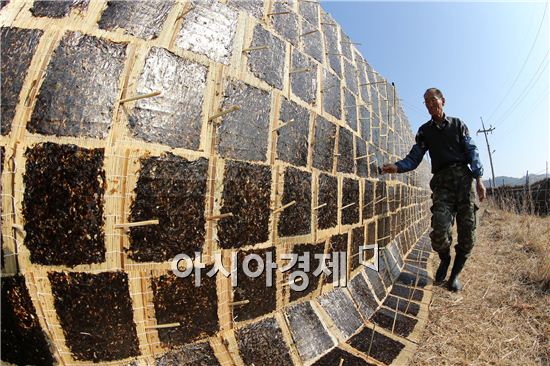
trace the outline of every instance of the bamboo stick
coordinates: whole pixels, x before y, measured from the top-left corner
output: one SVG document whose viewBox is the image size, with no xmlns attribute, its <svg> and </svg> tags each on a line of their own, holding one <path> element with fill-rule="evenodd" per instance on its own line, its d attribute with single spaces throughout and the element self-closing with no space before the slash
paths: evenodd
<svg viewBox="0 0 550 366">
<path fill-rule="evenodd" d="M 181 323 L 177 322 L 175 323 L 160 324 L 149 326 L 145 326 L 145 329 L 160 329 L 177 327 L 181 325 Z"/>
<path fill-rule="evenodd" d="M 155 91 L 155 92 L 148 93 L 146 94 L 138 95 L 120 100 L 119 104 L 120 103 L 124 103 L 142 99 L 148 98 L 160 95 L 163 92 L 159 91 Z"/>
<path fill-rule="evenodd" d="M 288 121 L 288 122 L 278 126 L 279 127 L 277 127 L 273 129 L 272 128 L 272 132 L 274 132 L 282 128 L 295 121 L 296 120 L 292 119 Z"/>
<path fill-rule="evenodd" d="M 263 46 L 258 46 L 246 48 L 241 51 L 243 52 L 247 52 L 259 50 L 267 49 L 270 47 L 267 45 L 261 45 Z"/>
<path fill-rule="evenodd" d="M 310 31 L 302 34 L 298 36 L 301 37 L 317 32 L 319 32 L 319 30 L 317 29 Z"/>
<path fill-rule="evenodd" d="M 282 12 L 278 12 L 268 13 L 267 16 L 281 15 L 285 14 L 289 14 L 292 12 L 290 11 L 284 11 Z"/>
<path fill-rule="evenodd" d="M 251 302 L 247 299 L 245 300 L 234 302 L 229 303 L 230 306 L 238 306 L 245 305 Z"/>
<path fill-rule="evenodd" d="M 152 225 L 156 225 L 160 224 L 158 218 L 153 220 L 142 221 L 138 222 L 124 223 L 115 224 L 115 229 L 119 229 L 144 226 Z"/>
<path fill-rule="evenodd" d="M 273 213 L 276 214 L 297 203 L 296 202 L 295 200 L 279 208 L 275 209 Z"/>
<path fill-rule="evenodd" d="M 210 116 L 208 120 L 211 121 L 217 118 L 225 115 L 230 113 L 241 109 L 241 107 L 237 105 L 234 105 L 229 108 L 228 109 L 217 113 L 212 116 Z"/>
<path fill-rule="evenodd" d="M 327 205 L 327 203 L 325 203 L 316 207 L 314 207 L 314 210 L 317 210 Z"/>
<path fill-rule="evenodd" d="M 289 71 L 289 74 L 299 73 L 303 72 L 307 72 L 311 71 L 311 68 L 307 67 L 303 68 L 293 69 Z"/>
<path fill-rule="evenodd" d="M 343 210 L 356 204 L 357 203 L 352 203 L 350 204 L 349 204 L 341 208 L 341 210 Z"/>
<path fill-rule="evenodd" d="M 225 214 L 216 215 L 208 217 L 207 220 L 211 221 L 212 220 L 217 220 L 222 219 L 228 217 L 232 217 L 234 216 L 233 213 L 223 213 Z"/>
</svg>

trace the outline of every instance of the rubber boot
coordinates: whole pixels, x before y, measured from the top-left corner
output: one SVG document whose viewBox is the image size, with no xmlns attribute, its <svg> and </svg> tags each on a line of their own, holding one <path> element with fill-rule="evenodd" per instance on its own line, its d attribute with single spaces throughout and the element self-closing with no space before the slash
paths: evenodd
<svg viewBox="0 0 550 366">
<path fill-rule="evenodd" d="M 440 258 L 440 263 L 438 268 L 436 272 L 435 281 L 437 283 L 442 283 L 445 279 L 447 274 L 448 268 L 450 264 L 451 258 L 449 251 L 444 252 L 438 253 Z"/>
<path fill-rule="evenodd" d="M 453 292 L 456 292 L 462 290 L 462 285 L 458 278 L 458 276 L 463 268 L 467 258 L 463 253 L 457 252 L 453 265 L 448 283 L 448 289 Z"/>
</svg>

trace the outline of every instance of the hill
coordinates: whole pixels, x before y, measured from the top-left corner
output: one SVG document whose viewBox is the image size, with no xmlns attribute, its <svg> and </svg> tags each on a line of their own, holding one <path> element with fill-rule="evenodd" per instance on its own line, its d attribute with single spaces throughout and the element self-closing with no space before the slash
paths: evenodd
<svg viewBox="0 0 550 366">
<path fill-rule="evenodd" d="M 524 176 L 520 178 L 504 176 L 496 176 L 495 179 L 496 187 L 499 187 L 505 185 L 513 186 L 518 185 L 523 185 L 526 181 L 526 177 Z M 543 179 L 547 176 L 544 174 L 529 174 L 529 183 L 534 183 Z M 491 187 L 490 178 L 483 181 L 486 187 Z"/>
</svg>

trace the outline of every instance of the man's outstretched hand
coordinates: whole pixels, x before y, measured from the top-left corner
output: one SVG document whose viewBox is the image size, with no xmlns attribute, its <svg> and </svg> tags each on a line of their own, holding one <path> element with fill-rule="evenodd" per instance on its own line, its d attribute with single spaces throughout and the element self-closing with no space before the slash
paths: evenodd
<svg viewBox="0 0 550 366">
<path fill-rule="evenodd" d="M 390 174 L 397 173 L 398 171 L 398 167 L 394 164 L 384 164 L 382 167 L 382 173 L 385 174 Z"/>
<path fill-rule="evenodd" d="M 476 183 L 476 188 L 477 192 L 480 202 L 481 202 L 485 199 L 486 195 L 486 189 L 481 178 L 477 178 Z"/>
</svg>

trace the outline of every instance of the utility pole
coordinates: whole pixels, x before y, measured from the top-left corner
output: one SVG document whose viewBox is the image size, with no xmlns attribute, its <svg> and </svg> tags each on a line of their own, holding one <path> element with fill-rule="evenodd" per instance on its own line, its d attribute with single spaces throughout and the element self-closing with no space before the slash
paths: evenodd
<svg viewBox="0 0 550 366">
<path fill-rule="evenodd" d="M 488 140 L 487 134 L 488 132 L 492 132 L 495 128 L 491 126 L 490 127 L 489 129 L 485 129 L 484 123 L 482 117 L 480 117 L 482 124 L 483 130 L 479 130 L 478 129 L 477 134 L 482 133 L 480 132 L 484 133 L 488 151 L 491 168 L 492 176 L 492 184 L 496 189 L 495 180 L 494 168 L 493 166 L 492 155 Z"/>
<path fill-rule="evenodd" d="M 546 170 L 545 177 L 547 180 L 548 176 L 548 161 L 546 161 Z"/>
</svg>

